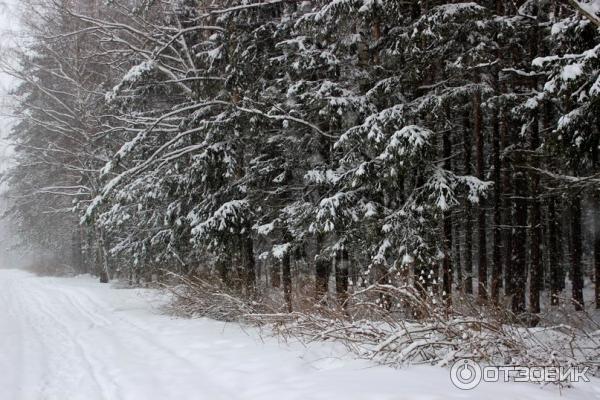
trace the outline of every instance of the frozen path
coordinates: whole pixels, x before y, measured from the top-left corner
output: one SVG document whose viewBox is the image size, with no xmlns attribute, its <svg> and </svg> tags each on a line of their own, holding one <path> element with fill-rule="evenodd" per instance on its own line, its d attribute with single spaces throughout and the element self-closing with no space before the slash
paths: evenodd
<svg viewBox="0 0 600 400">
<path fill-rule="evenodd" d="M 206 320 L 173 319 L 159 314 L 152 306 L 153 291 L 115 289 L 88 278 L 41 278 L 16 270 L 0 270 L 0 400 L 119 400 L 238 400 L 309 400 L 313 399 L 342 400 L 388 400 L 479 399 L 600 399 L 600 383 L 581 384 L 560 396 L 555 388 L 544 389 L 528 384 L 487 384 L 467 393 L 451 386 L 447 370 L 431 367 L 416 367 L 399 371 L 343 357 L 333 357 L 340 350 L 327 343 L 309 347 L 280 345 L 273 339 L 261 341 L 255 331 L 245 332 L 235 325 Z"/>
</svg>

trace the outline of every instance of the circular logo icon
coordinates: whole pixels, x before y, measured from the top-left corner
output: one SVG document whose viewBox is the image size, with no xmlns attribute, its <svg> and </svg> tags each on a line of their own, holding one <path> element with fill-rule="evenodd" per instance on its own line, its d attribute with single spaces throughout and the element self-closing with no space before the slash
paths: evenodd
<svg viewBox="0 0 600 400">
<path fill-rule="evenodd" d="M 481 382 L 482 376 L 482 370 L 478 363 L 472 360 L 466 359 L 456 361 L 450 371 L 450 377 L 453 384 L 458 388 L 464 390 L 470 390 L 476 387 Z"/>
</svg>

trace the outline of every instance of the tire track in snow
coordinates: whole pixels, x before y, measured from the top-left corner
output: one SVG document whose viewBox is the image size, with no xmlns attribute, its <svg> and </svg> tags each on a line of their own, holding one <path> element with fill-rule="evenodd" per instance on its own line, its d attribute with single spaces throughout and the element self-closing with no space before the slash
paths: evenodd
<svg viewBox="0 0 600 400">
<path fill-rule="evenodd" d="M 82 360 L 85 367 L 84 371 L 89 374 L 101 400 L 117 400 L 122 398 L 118 392 L 118 387 L 114 381 L 106 381 L 98 371 L 86 353 L 84 348 L 66 324 L 56 317 L 56 314 L 61 312 L 61 310 L 53 310 L 48 307 L 53 303 L 43 290 L 34 288 L 35 284 L 29 284 L 27 290 L 21 290 L 21 298 L 23 298 L 23 293 L 28 293 L 27 299 L 35 303 L 35 307 L 27 307 L 26 312 L 31 313 L 31 309 L 37 309 L 41 311 L 43 315 L 50 324 L 46 324 L 46 329 L 42 332 L 37 324 L 32 324 L 32 328 L 36 331 L 39 337 L 48 337 L 48 333 L 52 332 L 61 336 L 63 340 L 55 341 L 46 341 L 46 350 L 52 349 L 59 343 L 63 343 L 63 348 L 58 353 L 61 358 L 70 352 L 68 350 L 70 343 L 74 347 L 76 354 L 71 355 L 76 357 L 71 360 L 71 366 L 76 365 L 81 365 L 77 359 Z M 54 360 L 58 364 L 66 365 L 69 360 Z M 108 386 L 113 387 L 110 393 L 104 388 Z M 49 328 L 53 325 L 60 328 L 59 330 Z"/>
<path fill-rule="evenodd" d="M 209 385 L 212 388 L 210 400 L 232 400 L 239 399 L 239 396 L 226 387 L 222 385 L 217 384 L 210 378 L 208 373 L 203 368 L 182 355 L 155 338 L 153 332 L 138 325 L 127 319 L 120 316 L 110 307 L 96 298 L 83 291 L 79 290 L 79 295 L 73 298 L 80 299 L 85 298 L 87 302 L 97 307 L 94 308 L 104 310 L 121 324 L 124 324 L 132 328 L 128 331 L 137 331 L 136 337 L 152 347 L 166 355 L 171 359 L 175 359 L 185 364 L 184 369 L 194 370 L 196 375 L 201 375 L 205 378 L 202 381 L 202 387 L 205 391 Z M 90 317 L 97 314 L 90 312 L 90 308 L 86 308 Z M 202 368 L 202 373 L 200 374 L 199 368 Z"/>
<path fill-rule="evenodd" d="M 26 368 L 24 360 L 28 359 L 30 355 L 36 355 L 43 347 L 39 339 L 36 335 L 31 335 L 26 327 L 22 318 L 24 310 L 20 302 L 14 300 L 18 298 L 14 287 L 16 283 L 12 280 L 3 280 L 1 287 L 0 307 L 6 313 L 8 318 L 4 319 L 5 326 L 11 325 L 13 329 L 17 332 L 16 337 L 19 339 L 14 343 L 10 343 L 4 342 L 5 345 L 14 345 L 13 352 L 18 356 L 13 358 L 14 364 L 9 365 L 11 358 L 7 353 L 8 349 L 2 354 L 6 357 L 6 363 L 5 367 L 7 371 L 12 371 L 14 375 L 14 382 L 8 382 L 8 386 L 3 394 L 9 396 L 13 399 L 21 399 L 24 389 L 31 386 L 25 379 L 29 377 L 32 382 L 38 382 L 38 387 L 43 388 L 45 384 L 41 379 L 39 371 L 35 371 L 31 368 Z M 0 378 L 8 379 L 5 371 Z M 33 352 L 32 347 L 38 350 Z M 30 339 L 38 339 L 33 342 Z M 28 342 L 26 346 L 24 342 Z"/>
<path fill-rule="evenodd" d="M 41 281 L 28 281 L 26 287 L 21 286 L 19 294 L 27 293 L 30 303 L 25 305 L 25 309 L 37 309 L 49 323 L 44 323 L 45 327 L 52 325 L 61 328 L 53 333 L 60 335 L 59 342 L 72 344 L 76 348 L 77 353 L 89 372 L 97 392 L 102 400 L 130 399 L 135 398 L 126 395 L 127 390 L 120 385 L 127 380 L 127 375 L 130 371 L 127 365 L 116 365 L 132 359 L 132 354 L 138 358 L 149 358 L 162 359 L 165 371 L 192 371 L 203 393 L 210 393 L 209 400 L 233 400 L 239 397 L 228 388 L 215 382 L 207 371 L 154 338 L 153 332 L 115 314 L 111 308 L 83 290 L 79 289 L 52 285 L 52 279 Z M 169 392 L 162 390 L 170 386 L 176 386 L 177 377 L 160 376 L 160 374 L 146 379 L 153 385 L 152 394 L 158 398 L 169 398 Z M 100 338 L 104 348 L 100 349 L 91 342 L 95 338 Z M 115 376 L 115 371 L 121 371 L 125 376 Z M 111 360 L 107 359 L 106 354 L 112 354 Z M 51 341 L 47 341 L 46 346 L 52 346 Z M 37 329 L 38 336 L 44 334 Z"/>
</svg>

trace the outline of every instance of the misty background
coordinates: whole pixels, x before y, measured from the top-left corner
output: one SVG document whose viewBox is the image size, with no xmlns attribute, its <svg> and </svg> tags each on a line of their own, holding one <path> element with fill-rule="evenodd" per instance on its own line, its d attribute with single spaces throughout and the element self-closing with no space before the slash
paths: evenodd
<svg viewBox="0 0 600 400">
<path fill-rule="evenodd" d="M 10 165 L 13 153 L 8 137 L 14 121 L 11 109 L 11 91 L 19 82 L 12 76 L 0 71 L 0 104 L 1 108 L 0 115 L 0 174 L 3 175 L 6 169 Z M 2 0 L 0 4 L 0 57 L 4 58 L 11 57 L 9 49 L 17 43 L 19 37 L 20 15 L 18 8 L 19 0 Z M 17 242 L 8 221 L 4 218 L 0 218 L 0 268 L 16 267 L 23 261 L 23 256 L 18 257 L 13 250 Z M 9 194 L 4 179 L 0 183 L 0 217 L 5 213 Z"/>
</svg>

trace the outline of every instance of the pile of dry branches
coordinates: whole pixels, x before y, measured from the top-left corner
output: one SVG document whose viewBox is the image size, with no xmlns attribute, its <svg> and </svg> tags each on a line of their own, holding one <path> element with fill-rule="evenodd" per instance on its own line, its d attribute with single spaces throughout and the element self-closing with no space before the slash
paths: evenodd
<svg viewBox="0 0 600 400">
<path fill-rule="evenodd" d="M 496 365 L 545 366 L 589 366 L 597 372 L 597 362 L 600 358 L 600 326 L 591 319 L 585 324 L 543 326 L 542 320 L 537 327 L 531 328 L 519 323 L 519 319 L 504 310 L 490 306 L 472 308 L 456 306 L 453 312 L 420 295 L 418 291 L 409 286 L 399 288 L 387 285 L 373 285 L 354 294 L 348 303 L 348 308 L 342 312 L 330 309 L 326 312 L 296 314 L 294 321 L 284 320 L 272 326 L 275 331 L 283 336 L 294 336 L 304 341 L 333 340 L 344 343 L 348 349 L 361 357 L 368 358 L 385 365 L 397 366 L 425 363 L 443 366 L 463 358 L 467 358 Z M 382 296 L 387 297 L 386 301 L 397 305 L 391 311 L 380 306 Z M 463 312 L 456 311 L 462 308 Z"/>
<path fill-rule="evenodd" d="M 445 366 L 459 359 L 466 358 L 495 365 L 542 366 L 589 366 L 598 374 L 596 362 L 600 359 L 600 326 L 592 320 L 588 324 L 543 326 L 543 320 L 534 328 L 523 326 L 515 316 L 497 307 L 456 305 L 451 312 L 411 286 L 397 286 L 376 284 L 353 293 L 343 306 L 327 305 L 315 302 L 312 308 L 302 312 L 282 313 L 268 304 L 268 299 L 243 298 L 203 279 L 178 277 L 179 283 L 169 289 L 175 294 L 174 311 L 189 316 L 203 316 L 226 321 L 235 321 L 261 327 L 285 338 L 294 338 L 303 342 L 322 341 L 334 341 L 342 343 L 358 357 L 371 359 L 378 363 L 397 367 L 406 365 L 427 363 Z"/>
</svg>

